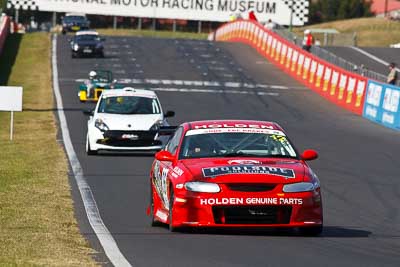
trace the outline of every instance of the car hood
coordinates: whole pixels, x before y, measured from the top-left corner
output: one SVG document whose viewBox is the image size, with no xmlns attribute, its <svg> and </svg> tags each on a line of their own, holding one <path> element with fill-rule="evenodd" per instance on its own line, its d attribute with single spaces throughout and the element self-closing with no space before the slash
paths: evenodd
<svg viewBox="0 0 400 267">
<path fill-rule="evenodd" d="M 181 162 L 184 167 L 192 176 L 192 180 L 203 181 L 211 181 L 217 183 L 282 183 L 280 184 L 300 182 L 304 180 L 305 167 L 302 161 L 294 159 L 279 159 L 241 158 L 234 157 L 236 158 L 224 158 L 192 159 L 182 160 Z"/>
<path fill-rule="evenodd" d="M 107 126 L 108 126 L 110 130 L 120 130 L 137 131 L 135 130 L 142 131 L 146 131 L 150 129 L 157 121 L 162 119 L 162 114 L 148 114 L 144 115 L 138 114 L 129 115 L 111 114 L 104 114 L 100 113 L 95 117 L 94 121 L 97 119 L 102 119 Z"/>
</svg>

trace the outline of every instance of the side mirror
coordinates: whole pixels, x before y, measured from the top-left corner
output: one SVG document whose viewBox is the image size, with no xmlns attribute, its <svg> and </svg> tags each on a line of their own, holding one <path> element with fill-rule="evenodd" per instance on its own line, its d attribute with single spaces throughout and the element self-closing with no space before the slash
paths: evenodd
<svg viewBox="0 0 400 267">
<path fill-rule="evenodd" d="M 164 114 L 164 117 L 167 117 L 165 118 L 170 117 L 174 117 L 175 116 L 175 112 L 173 111 L 168 111 Z"/>
<path fill-rule="evenodd" d="M 169 151 L 163 150 L 159 152 L 158 151 L 155 155 L 155 158 L 160 161 L 167 161 L 171 162 L 174 161 L 174 157 Z"/>
<path fill-rule="evenodd" d="M 102 37 L 99 39 L 103 42 L 107 41 L 106 40 L 106 38 Z"/>
<path fill-rule="evenodd" d="M 94 115 L 94 110 L 90 109 L 86 110 L 83 110 L 83 112 L 85 115 L 92 116 Z"/>
<path fill-rule="evenodd" d="M 308 161 L 314 160 L 318 158 L 318 154 L 315 150 L 311 150 L 311 149 L 309 150 L 305 150 L 302 154 L 301 156 L 303 160 Z"/>
</svg>

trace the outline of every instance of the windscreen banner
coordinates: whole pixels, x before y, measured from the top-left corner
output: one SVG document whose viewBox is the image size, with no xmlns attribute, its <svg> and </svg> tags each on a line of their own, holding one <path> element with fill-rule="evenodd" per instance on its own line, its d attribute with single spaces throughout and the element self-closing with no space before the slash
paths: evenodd
<svg viewBox="0 0 400 267">
<path fill-rule="evenodd" d="M 369 81 L 368 84 L 363 116 L 368 119 L 383 125 L 387 127 L 399 130 L 400 128 L 400 115 L 399 108 L 400 92 L 400 88 L 392 85 L 377 82 L 373 81 Z"/>
<path fill-rule="evenodd" d="M 283 25 L 289 25 L 292 20 L 292 25 L 301 26 L 308 21 L 309 5 L 309 0 L 8 0 L 8 8 L 26 9 L 55 12 L 84 12 L 88 14 L 123 16 L 155 18 L 192 20 L 228 22 L 232 16 L 239 17 L 248 18 L 248 12 L 253 11 L 259 21 L 267 22 L 270 18 L 273 22 Z"/>
</svg>

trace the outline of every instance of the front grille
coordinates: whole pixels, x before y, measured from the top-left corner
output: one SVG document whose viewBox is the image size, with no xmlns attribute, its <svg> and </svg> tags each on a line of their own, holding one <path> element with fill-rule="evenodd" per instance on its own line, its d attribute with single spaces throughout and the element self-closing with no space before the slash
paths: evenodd
<svg viewBox="0 0 400 267">
<path fill-rule="evenodd" d="M 155 146 L 159 146 L 163 143 L 159 140 L 154 140 L 155 136 L 157 132 L 155 131 L 128 131 L 110 130 L 104 132 L 104 139 L 96 141 L 97 143 L 111 146 L 122 147 L 138 147 Z M 123 138 L 124 135 L 131 135 L 131 138 Z"/>
<path fill-rule="evenodd" d="M 125 140 L 106 139 L 102 140 L 99 140 L 97 143 L 110 146 L 119 147 L 140 147 L 157 146 L 161 146 L 162 144 L 162 142 L 158 140 L 146 141 L 148 140 Z"/>
<path fill-rule="evenodd" d="M 289 224 L 292 210 L 292 206 L 249 206 L 235 207 L 217 206 L 213 206 L 212 209 L 215 223 L 218 224 Z"/>
<path fill-rule="evenodd" d="M 272 184 L 244 184 L 236 183 L 232 183 L 230 184 L 226 184 L 226 185 L 229 189 L 233 191 L 246 192 L 263 192 L 270 191 L 274 189 L 276 185 Z"/>
</svg>

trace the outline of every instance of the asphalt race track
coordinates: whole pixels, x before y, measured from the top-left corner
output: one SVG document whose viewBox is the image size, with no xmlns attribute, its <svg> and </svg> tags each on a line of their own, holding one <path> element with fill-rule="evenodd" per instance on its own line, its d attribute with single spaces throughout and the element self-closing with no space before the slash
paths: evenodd
<svg viewBox="0 0 400 267">
<path fill-rule="evenodd" d="M 59 36 L 57 49 L 60 88 L 72 142 L 105 224 L 113 236 L 126 259 L 134 266 L 325 266 L 400 266 L 400 179 L 399 175 L 400 157 L 400 134 L 345 111 L 333 105 L 287 76 L 245 45 L 202 41 L 157 39 L 126 37 L 108 37 L 106 43 L 106 59 L 85 58 L 72 60 L 66 36 Z M 107 154 L 88 157 L 85 152 L 86 125 L 87 117 L 80 111 L 94 105 L 79 103 L 77 93 L 77 79 L 86 78 L 92 68 L 110 68 L 118 79 L 137 79 L 134 86 L 156 90 L 165 111 L 174 110 L 177 116 L 169 121 L 172 125 L 186 121 L 205 119 L 253 119 L 277 121 L 283 127 L 300 150 L 312 148 L 320 152 L 320 159 L 310 163 L 321 180 L 323 193 L 325 227 L 322 236 L 313 238 L 303 237 L 291 232 L 261 231 L 196 231 L 184 233 L 171 233 L 164 227 L 151 228 L 146 212 L 149 201 L 149 172 L 153 155 L 139 154 Z M 82 232 L 99 253 L 98 260 L 108 266 L 107 260 L 97 239 L 89 225 L 73 178 L 71 177 L 76 212 Z M 144 79 L 218 82 L 218 86 L 212 86 L 208 83 L 178 82 L 160 84 L 149 82 Z"/>
<path fill-rule="evenodd" d="M 369 70 L 376 72 L 385 76 L 389 73 L 388 65 L 383 64 L 355 50 L 350 47 L 325 47 L 325 49 L 338 56 L 342 58 L 359 66 L 363 65 Z M 388 63 L 392 62 L 396 63 L 398 68 L 400 65 L 400 56 L 399 49 L 395 48 L 385 48 L 363 47 L 358 47 L 368 53 Z"/>
</svg>

